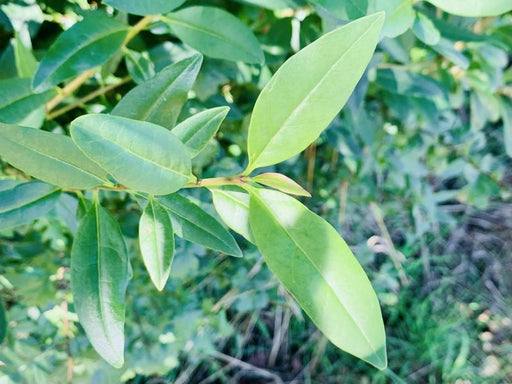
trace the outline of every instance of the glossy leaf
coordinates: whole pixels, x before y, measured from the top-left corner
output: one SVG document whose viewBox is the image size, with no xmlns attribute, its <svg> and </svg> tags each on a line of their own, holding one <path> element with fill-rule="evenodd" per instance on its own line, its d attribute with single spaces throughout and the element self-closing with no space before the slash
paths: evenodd
<svg viewBox="0 0 512 384">
<path fill-rule="evenodd" d="M 119 368 L 124 364 L 124 346 L 125 294 L 129 279 L 129 261 L 124 241 L 118 224 L 112 216 L 95 201 L 81 221 L 75 237 L 71 253 L 71 285 L 74 302 L 74 308 L 91 344 L 102 358 L 114 367 Z"/>
<path fill-rule="evenodd" d="M 416 36 L 422 41 L 426 44 L 430 45 L 434 45 L 438 44 L 441 38 L 441 34 L 432 21 L 428 17 L 421 13 L 417 13 L 416 18 L 413 25 L 413 31 Z"/>
<path fill-rule="evenodd" d="M 34 77 L 33 86 L 37 92 L 42 92 L 58 84 L 87 70 L 103 64 L 121 47 L 127 34 L 129 27 L 125 24 L 100 12 L 94 12 L 61 34 L 43 58 Z"/>
<path fill-rule="evenodd" d="M 235 16 L 219 8 L 203 6 L 192 6 L 164 16 L 173 31 L 183 42 L 207 56 L 214 58 L 260 64 L 264 62 L 264 55 L 258 41 L 250 29 Z"/>
<path fill-rule="evenodd" d="M 217 212 L 223 221 L 229 228 L 243 236 L 244 238 L 253 243 L 255 242 L 249 224 L 249 195 L 244 191 L 238 191 L 215 188 L 210 189 L 213 198 L 213 202 Z"/>
<path fill-rule="evenodd" d="M 384 19 L 383 13 L 379 13 L 354 21 L 323 36 L 290 58 L 282 65 L 262 91 L 255 105 L 249 127 L 248 145 L 249 163 L 246 174 L 257 168 L 281 162 L 300 152 L 318 137 L 345 104 L 363 73 L 374 51 Z"/>
<path fill-rule="evenodd" d="M 229 107 L 217 107 L 200 112 L 188 118 L 176 126 L 172 131 L 187 147 L 191 156 L 194 157 L 200 153 L 217 132 L 222 122 L 225 118 L 229 111 Z"/>
<path fill-rule="evenodd" d="M 58 199 L 60 193 L 59 189 L 54 186 L 40 182 L 28 182 L 26 183 L 18 184 L 6 189 L 0 191 L 0 230 L 6 229 L 29 223 L 43 216 L 51 210 L 55 205 Z"/>
<path fill-rule="evenodd" d="M 113 176 L 121 184 L 131 189 L 157 195 L 173 193 L 179 189 L 188 182 L 194 181 L 195 177 L 191 173 L 191 161 L 187 149 L 178 138 L 164 128 L 154 124 L 109 115 L 95 114 L 80 116 L 71 123 L 71 135 L 73 140 L 85 154 Z"/>
<path fill-rule="evenodd" d="M 437 0 L 426 0 L 428 1 L 444 11 L 456 15 L 470 17 L 479 17 L 496 16 L 512 10 L 512 2 L 508 0 Z"/>
<path fill-rule="evenodd" d="M 5 338 L 7 330 L 7 321 L 6 317 L 5 310 L 2 299 L 0 299 L 0 344 L 2 343 Z"/>
<path fill-rule="evenodd" d="M 0 81 L 0 122 L 11 124 L 18 124 L 35 128 L 40 128 L 45 118 L 45 103 L 55 95 L 55 90 L 49 90 L 43 93 L 37 94 L 33 93 L 31 86 L 31 79 L 27 78 L 14 78 Z"/>
<path fill-rule="evenodd" d="M 186 0 L 105 0 L 104 3 L 113 7 L 119 10 L 129 13 L 137 15 L 155 15 L 168 12 L 178 7 L 183 4 Z"/>
<path fill-rule="evenodd" d="M 385 333 L 378 300 L 366 275 L 347 245 L 335 229 L 323 219 L 312 212 L 295 199 L 276 191 L 256 189 L 252 189 L 250 201 L 250 224 L 257 245 L 270 269 L 329 340 L 341 349 L 358 357 L 381 369 L 386 367 Z"/>
<path fill-rule="evenodd" d="M 276 173 L 266 173 L 255 176 L 252 180 L 260 184 L 266 185 L 276 189 L 282 192 L 294 195 L 302 196 L 311 197 L 310 193 L 303 188 L 293 180 L 282 174 Z"/>
<path fill-rule="evenodd" d="M 200 207 L 192 202 L 188 199 L 178 194 L 173 194 L 169 195 L 156 197 L 162 206 L 169 211 L 173 223 L 173 227 L 176 235 L 190 241 L 229 255 L 237 257 L 242 257 L 242 253 L 238 245 L 231 234 L 212 216 L 206 212 Z"/>
<path fill-rule="evenodd" d="M 174 254 L 174 236 L 172 224 L 169 214 L 160 204 L 159 202 L 151 197 L 140 219 L 139 226 L 139 239 L 140 247 L 144 263 L 152 281 L 158 290 L 162 291 L 168 279 Z"/>
<path fill-rule="evenodd" d="M 111 114 L 132 119 L 150 122 L 168 128 L 173 128 L 183 106 L 187 100 L 188 93 L 194 82 L 201 66 L 202 60 L 202 56 L 198 55 L 193 55 L 167 67 L 162 70 L 153 78 L 145 82 L 134 88 L 123 97 L 113 110 Z"/>
<path fill-rule="evenodd" d="M 48 132 L 20 126 L 0 124 L 0 151 L 1 157 L 15 167 L 36 178 L 63 188 L 74 189 L 88 189 L 106 183 L 107 173 L 82 153 L 68 136 Z"/>
</svg>

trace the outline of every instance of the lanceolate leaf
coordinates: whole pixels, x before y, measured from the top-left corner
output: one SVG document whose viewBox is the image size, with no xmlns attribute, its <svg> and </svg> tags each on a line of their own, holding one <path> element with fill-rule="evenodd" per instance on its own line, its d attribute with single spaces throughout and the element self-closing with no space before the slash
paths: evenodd
<svg viewBox="0 0 512 384">
<path fill-rule="evenodd" d="M 45 113 L 44 107 L 46 102 L 55 95 L 55 91 L 51 90 L 38 94 L 34 94 L 31 87 L 31 79 L 27 78 L 15 78 L 0 81 L 0 122 L 11 124 L 19 124 L 36 128 L 40 127 L 44 121 Z"/>
<path fill-rule="evenodd" d="M 124 56 L 126 65 L 129 73 L 133 80 L 138 84 L 144 83 L 155 76 L 155 71 L 153 62 L 143 53 L 131 50 L 127 50 Z"/>
<path fill-rule="evenodd" d="M 325 35 L 296 54 L 286 61 L 275 74 L 260 94 L 254 109 L 249 128 L 248 144 L 249 164 L 245 173 L 249 173 L 256 168 L 274 164 L 286 160 L 304 149 L 317 138 L 344 105 L 363 73 L 374 51 L 384 19 L 383 13 L 378 13 L 350 23 Z"/>
<path fill-rule="evenodd" d="M 124 341 L 125 301 L 125 294 L 129 278 L 129 261 L 124 241 L 118 224 L 96 200 L 81 221 L 74 241 L 71 253 L 71 285 L 74 301 L 74 306 L 80 321 L 91 343 L 100 356 L 113 366 L 119 368 L 123 365 Z"/>
<path fill-rule="evenodd" d="M 253 243 L 255 242 L 249 224 L 249 195 L 244 191 L 238 191 L 216 188 L 209 191 L 211 191 L 213 198 L 213 202 L 217 212 L 223 221 L 229 228 L 243 236 L 244 238 Z"/>
<path fill-rule="evenodd" d="M 186 0 L 106 0 L 103 2 L 119 10 L 125 11 L 125 12 L 138 15 L 155 15 L 168 12 L 178 7 L 183 4 Z"/>
<path fill-rule="evenodd" d="M 282 192 L 295 195 L 311 197 L 310 193 L 308 192 L 293 180 L 282 174 L 276 173 L 266 173 L 255 176 L 252 180 L 260 184 L 266 185 L 281 191 Z"/>
<path fill-rule="evenodd" d="M 0 343 L 2 343 L 5 337 L 7 330 L 7 321 L 4 307 L 2 299 L 0 299 Z"/>
<path fill-rule="evenodd" d="M 210 57 L 228 60 L 259 64 L 263 63 L 264 59 L 264 55 L 258 41 L 250 29 L 235 16 L 219 8 L 202 6 L 194 6 L 166 15 L 166 19 L 170 25 L 174 33 L 185 43 L 196 49 L 205 55 Z"/>
<path fill-rule="evenodd" d="M 340 348 L 366 361 L 380 369 L 384 369 L 387 365 L 384 328 L 378 300 L 365 273 L 342 238 L 332 226 L 291 197 L 276 191 L 251 189 L 250 210 L 250 224 L 257 245 L 270 269 L 298 302 L 307 314 L 330 341 Z"/>
<path fill-rule="evenodd" d="M 156 198 L 161 203 L 164 208 L 168 210 L 171 216 L 175 233 L 179 236 L 190 241 L 232 256 L 241 257 L 242 253 L 239 247 L 233 237 L 216 219 L 185 197 L 178 194 L 173 194 Z"/>
<path fill-rule="evenodd" d="M 94 12 L 61 34 L 41 61 L 33 81 L 33 87 L 38 93 L 50 88 L 61 82 L 106 62 L 121 46 L 127 34 L 129 27 L 115 19 L 99 12 Z"/>
<path fill-rule="evenodd" d="M 167 67 L 161 71 L 153 78 L 136 87 L 123 97 L 113 110 L 111 114 L 138 120 L 145 121 L 160 125 L 167 128 L 173 128 L 184 104 L 187 100 L 188 91 L 190 90 L 195 80 L 201 66 L 202 60 L 202 56 L 198 55 L 194 55 Z"/>
<path fill-rule="evenodd" d="M 140 219 L 139 228 L 139 239 L 140 247 L 144 263 L 152 281 L 159 291 L 163 290 L 169 276 L 174 253 L 174 236 L 172 224 L 169 214 L 160 204 L 159 202 L 151 197 Z"/>
<path fill-rule="evenodd" d="M 108 172 L 120 183 L 131 189 L 157 195 L 172 193 L 176 191 L 188 182 L 194 181 L 195 177 L 191 173 L 191 160 L 186 148 L 177 137 L 163 127 L 153 124 L 114 116 L 98 114 L 93 114 L 80 117 L 71 123 L 71 136 L 80 149 L 90 158 Z"/>
<path fill-rule="evenodd" d="M 20 126 L 0 124 L 0 151 L 1 157 L 15 167 L 32 176 L 63 188 L 76 189 L 88 189 L 106 183 L 107 173 L 83 154 L 68 136 L 48 132 Z"/>
<path fill-rule="evenodd" d="M 50 211 L 55 205 L 58 199 L 60 192 L 57 188 L 51 185 L 40 182 L 29 182 L 15 185 L 11 188 L 5 189 L 0 191 L 0 230 L 1 230 L 29 223 L 41 217 Z"/>
<path fill-rule="evenodd" d="M 488 0 L 484 1 L 480 0 L 427 0 L 444 11 L 456 15 L 470 17 L 477 17 L 496 16 L 512 10 L 512 2 L 508 0 Z"/>
<path fill-rule="evenodd" d="M 19 77 L 23 78 L 27 77 L 31 78 L 34 74 L 37 68 L 38 64 L 31 50 L 23 44 L 18 34 L 15 34 L 13 43 L 14 53 L 17 70 Z"/>
<path fill-rule="evenodd" d="M 193 157 L 197 156 L 205 147 L 217 132 L 222 122 L 228 113 L 229 111 L 229 107 L 217 107 L 200 112 L 190 117 L 176 126 L 172 131 L 187 147 L 192 158 Z"/>
</svg>

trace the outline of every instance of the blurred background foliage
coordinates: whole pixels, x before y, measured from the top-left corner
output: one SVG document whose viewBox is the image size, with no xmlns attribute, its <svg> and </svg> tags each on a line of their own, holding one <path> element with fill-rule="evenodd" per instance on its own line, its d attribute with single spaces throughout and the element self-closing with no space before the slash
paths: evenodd
<svg viewBox="0 0 512 384">
<path fill-rule="evenodd" d="M 330 221 L 343 235 L 366 270 L 381 301 L 388 339 L 389 369 L 380 372 L 331 346 L 269 273 L 256 249 L 238 236 L 245 258 L 230 258 L 178 239 L 171 277 L 163 293 L 158 293 L 150 282 L 136 247 L 138 206 L 121 193 L 104 193 L 108 208 L 119 219 L 131 253 L 133 276 L 128 290 L 127 337 L 127 363 L 118 371 L 104 363 L 90 346 L 77 320 L 69 287 L 69 252 L 76 225 L 76 200 L 65 194 L 51 214 L 29 225 L 0 233 L 0 340 L 0 384 L 23 383 L 320 383 L 512 383 L 512 158 L 512 13 L 496 17 L 470 18 L 451 15 L 423 1 L 236 0 L 187 1 L 185 6 L 197 4 L 223 7 L 252 28 L 265 52 L 266 65 L 260 66 L 206 58 L 181 118 L 207 108 L 228 104 L 232 108 L 217 137 L 193 164 L 196 173 L 208 178 L 243 171 L 248 121 L 258 93 L 285 59 L 326 32 L 350 20 L 381 9 L 389 16 L 376 54 L 346 107 L 319 139 L 301 155 L 268 170 L 282 172 L 308 188 L 314 197 L 303 201 Z M 26 120 L 49 131 L 60 131 L 81 113 L 109 112 L 124 93 L 167 65 L 194 52 L 173 36 L 168 26 L 158 25 L 134 38 L 125 59 L 114 57 L 71 98 L 44 121 L 45 107 L 32 111 Z M 61 31 L 68 28 L 87 11 L 114 12 L 99 1 L 72 0 L 4 1 L 0 1 L 0 87 L 9 87 L 9 80 L 19 75 L 30 76 L 42 56 Z M 189 195 L 214 215 L 208 191 L 191 191 Z M 14 170 L 3 163 L 0 177 L 12 178 Z M 116 12 L 115 17 L 133 24 L 139 18 Z M 100 88 L 107 90 L 85 103 L 81 98 Z"/>
</svg>

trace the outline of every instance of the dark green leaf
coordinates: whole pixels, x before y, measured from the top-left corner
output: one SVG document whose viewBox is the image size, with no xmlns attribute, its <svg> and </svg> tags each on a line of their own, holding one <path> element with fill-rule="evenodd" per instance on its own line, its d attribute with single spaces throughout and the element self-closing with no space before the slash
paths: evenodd
<svg viewBox="0 0 512 384">
<path fill-rule="evenodd" d="M 155 15 L 168 12 L 178 7 L 183 4 L 186 0 L 105 0 L 104 3 L 109 5 L 119 10 L 129 13 L 137 15 Z"/>
<path fill-rule="evenodd" d="M 2 343 L 5 338 L 7 330 L 7 321 L 4 307 L 3 302 L 3 301 L 0 297 L 0 344 Z"/>
<path fill-rule="evenodd" d="M 408 71 L 404 69 L 398 68 L 386 69 L 378 69 L 376 82 L 382 87 L 390 92 L 409 96 L 430 98 L 435 97 L 440 97 L 444 96 L 444 90 L 442 89 L 437 81 L 427 76 Z"/>
</svg>

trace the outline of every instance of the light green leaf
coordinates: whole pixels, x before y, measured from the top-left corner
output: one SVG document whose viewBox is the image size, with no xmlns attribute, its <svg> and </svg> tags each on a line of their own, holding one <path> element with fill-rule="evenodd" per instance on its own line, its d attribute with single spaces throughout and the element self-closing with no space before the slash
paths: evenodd
<svg viewBox="0 0 512 384">
<path fill-rule="evenodd" d="M 413 31 L 416 36 L 427 45 L 435 45 L 439 43 L 441 38 L 441 34 L 432 21 L 428 17 L 421 13 L 416 13 L 416 18 L 413 25 Z"/>
<path fill-rule="evenodd" d="M 139 239 L 140 247 L 144 263 L 152 281 L 158 290 L 162 291 L 168 279 L 174 254 L 174 236 L 172 224 L 169 214 L 160 204 L 158 201 L 150 197 L 147 205 L 140 219 L 139 228 Z"/>
<path fill-rule="evenodd" d="M 33 86 L 36 92 L 42 92 L 58 84 L 87 70 L 103 64 L 121 47 L 127 34 L 129 27 L 125 24 L 100 12 L 94 12 L 61 34 L 43 58 L 34 77 Z"/>
<path fill-rule="evenodd" d="M 62 135 L 20 126 L 0 124 L 0 149 L 1 157 L 15 167 L 32 176 L 49 183 L 68 189 L 88 189 L 106 183 L 107 174 L 80 151 L 69 137 Z"/>
<path fill-rule="evenodd" d="M 207 56 L 214 58 L 260 64 L 264 62 L 264 55 L 258 41 L 250 29 L 235 16 L 219 8 L 202 6 L 192 6 L 166 15 L 165 19 L 169 24 L 174 32 L 183 42 Z"/>
<path fill-rule="evenodd" d="M 147 52 L 141 53 L 131 50 L 126 50 L 124 57 L 126 66 L 131 77 L 137 84 L 141 84 L 155 76 L 155 70 L 153 62 L 148 58 Z"/>
<path fill-rule="evenodd" d="M 257 245 L 270 269 L 277 277 L 317 326 L 337 347 L 364 360 L 380 369 L 387 367 L 384 326 L 378 300 L 366 275 L 347 245 L 335 229 L 329 224 L 293 198 L 276 191 L 256 189 L 251 189 L 250 208 L 250 224 Z"/>
<path fill-rule="evenodd" d="M 13 40 L 13 44 L 15 60 L 17 70 L 19 77 L 24 78 L 32 78 L 36 71 L 38 64 L 30 48 L 25 46 L 19 36 L 16 32 Z"/>
<path fill-rule="evenodd" d="M 412 26 L 414 19 L 414 13 L 412 5 L 412 0 L 375 0 L 369 8 L 369 12 L 373 13 L 381 11 L 385 12 L 386 16 L 382 30 L 381 35 L 390 38 L 394 38 L 404 33 Z"/>
<path fill-rule="evenodd" d="M 55 205 L 60 194 L 58 188 L 48 184 L 40 182 L 30 182 L 16 185 L 10 188 L 0 191 L 0 230 L 6 229 L 29 223 L 43 216 L 51 210 Z"/>
<path fill-rule="evenodd" d="M 0 298 L 0 344 L 2 343 L 6 335 L 7 329 L 7 321 L 4 307 L 2 298 L 1 300 Z"/>
<path fill-rule="evenodd" d="M 173 227 L 176 235 L 190 241 L 229 255 L 237 257 L 242 257 L 242 252 L 233 237 L 216 219 L 185 197 L 178 194 L 173 194 L 169 195 L 156 197 L 162 206 L 169 211 L 173 223 Z"/>
<path fill-rule="evenodd" d="M 350 20 L 362 17 L 367 14 L 368 4 L 368 0 L 310 0 L 311 3 L 316 4 L 323 8 L 331 14 L 336 17 L 342 19 L 350 19 Z"/>
<path fill-rule="evenodd" d="M 85 154 L 114 177 L 118 182 L 131 189 L 156 195 L 173 193 L 187 183 L 196 180 L 191 171 L 191 161 L 187 149 L 178 138 L 164 128 L 154 124 L 114 116 L 98 114 L 83 115 L 72 122 L 70 130 L 72 139 Z"/>
<path fill-rule="evenodd" d="M 276 189 L 282 192 L 294 195 L 302 196 L 311 197 L 310 193 L 303 188 L 293 180 L 282 174 L 276 173 L 266 173 L 255 176 L 252 180 L 260 184 L 266 185 Z"/>
<path fill-rule="evenodd" d="M 212 188 L 211 191 L 213 198 L 213 202 L 217 212 L 223 221 L 229 228 L 243 236 L 244 238 L 253 243 L 255 242 L 249 224 L 249 195 L 244 191 L 238 191 L 216 188 Z"/>
<path fill-rule="evenodd" d="M 166 13 L 178 7 L 183 4 L 186 0 L 105 0 L 104 3 L 113 7 L 119 10 L 129 13 L 137 15 L 155 15 L 159 14 Z"/>
<path fill-rule="evenodd" d="M 55 95 L 55 90 L 49 90 L 43 93 L 37 94 L 33 93 L 31 85 L 31 79 L 27 78 L 13 78 L 0 81 L 0 122 L 11 124 L 18 124 L 35 128 L 40 128 L 44 122 L 45 114 L 45 103 Z"/>
<path fill-rule="evenodd" d="M 512 10 L 512 2 L 509 0 L 426 0 L 428 1 L 444 11 L 456 15 L 470 17 L 479 17 L 496 16 Z"/>
<path fill-rule="evenodd" d="M 217 107 L 200 112 L 188 118 L 176 126 L 172 131 L 187 147 L 191 156 L 194 157 L 200 153 L 217 132 L 222 122 L 225 118 L 229 111 L 229 107 Z"/>
<path fill-rule="evenodd" d="M 500 98 L 500 106 L 503 126 L 504 144 L 507 155 L 512 158 L 512 104 L 509 99 L 504 98 Z"/>
<path fill-rule="evenodd" d="M 119 368 L 124 364 L 124 348 L 125 294 L 129 279 L 129 261 L 124 241 L 118 224 L 112 216 L 95 201 L 80 223 L 71 251 L 71 285 L 74 302 L 74 308 L 90 342 L 101 357 L 114 367 Z"/>
<path fill-rule="evenodd" d="M 281 162 L 300 152 L 318 137 L 345 104 L 362 75 L 374 51 L 384 19 L 383 12 L 354 21 L 323 36 L 290 58 L 282 65 L 262 91 L 256 102 L 249 127 L 248 145 L 249 163 L 246 174 L 257 168 Z"/>
<path fill-rule="evenodd" d="M 111 114 L 133 119 L 150 122 L 168 128 L 173 128 L 184 104 L 187 100 L 188 93 L 194 82 L 201 66 L 202 60 L 202 56 L 198 55 L 193 55 L 182 60 L 165 68 L 161 71 L 153 78 L 134 88 L 123 97 L 113 110 Z"/>
</svg>

